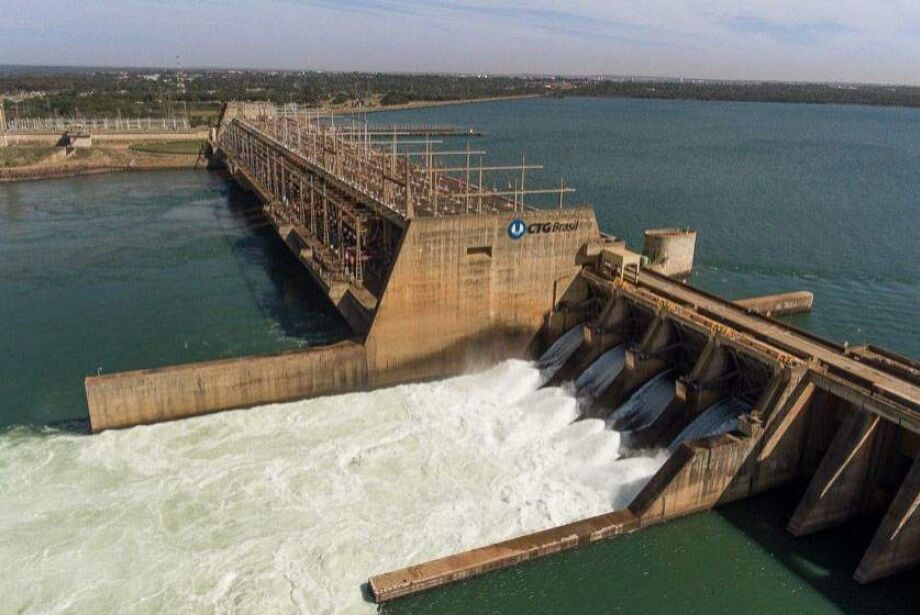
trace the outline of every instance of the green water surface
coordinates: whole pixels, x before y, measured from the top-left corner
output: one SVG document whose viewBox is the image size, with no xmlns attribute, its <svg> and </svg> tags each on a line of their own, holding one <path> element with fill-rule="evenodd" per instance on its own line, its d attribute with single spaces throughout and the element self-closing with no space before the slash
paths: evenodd
<svg viewBox="0 0 920 615">
<path fill-rule="evenodd" d="M 729 297 L 801 289 L 815 291 L 816 309 L 795 323 L 838 340 L 872 342 L 911 356 L 920 356 L 920 245 L 920 111 L 878 108 L 666 101 L 542 99 L 427 109 L 371 116 L 371 120 L 474 125 L 487 133 L 472 145 L 490 150 L 489 161 L 543 162 L 547 169 L 528 178 L 528 184 L 557 183 L 560 175 L 579 190 L 570 201 L 594 204 L 602 227 L 640 247 L 643 228 L 659 226 L 692 226 L 700 231 L 695 283 Z M 278 239 L 253 217 L 254 201 L 216 173 L 184 171 L 82 178 L 0 186 L 0 426 L 66 424 L 68 429 L 85 429 L 86 411 L 81 382 L 86 375 L 198 360 L 279 351 L 341 339 L 348 330 Z M 804 539 L 794 539 L 783 529 L 796 501 L 791 489 L 386 605 L 387 613 L 840 612 L 920 612 L 917 572 L 862 589 L 849 579 L 875 529 L 873 519 Z"/>
</svg>

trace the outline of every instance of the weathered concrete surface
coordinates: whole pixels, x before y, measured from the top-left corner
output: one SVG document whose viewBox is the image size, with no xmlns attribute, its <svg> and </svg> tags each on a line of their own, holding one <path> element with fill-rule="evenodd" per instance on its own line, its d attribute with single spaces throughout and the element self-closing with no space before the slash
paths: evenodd
<svg viewBox="0 0 920 615">
<path fill-rule="evenodd" d="M 691 419 L 724 396 L 723 392 L 729 376 L 733 368 L 731 358 L 716 338 L 710 338 L 694 365 L 689 374 L 679 377 L 676 384 L 676 396 L 688 406 Z"/>
<path fill-rule="evenodd" d="M 787 372 L 762 395 L 750 416 L 741 416 L 737 432 L 702 439 L 682 444 L 628 507 L 639 518 L 641 527 L 666 521 L 752 495 L 795 477 L 795 472 L 786 472 L 779 477 L 765 476 L 765 468 L 776 467 L 785 468 L 795 464 L 799 454 L 794 448 L 778 448 L 775 444 L 769 452 L 764 450 L 763 443 L 772 440 L 782 440 L 786 434 L 798 439 L 799 433 L 789 428 L 796 423 L 789 416 L 798 416 L 811 399 L 812 388 L 802 382 L 800 373 Z M 794 461 L 776 459 L 788 450 Z M 760 465 L 769 458 L 768 466 Z"/>
<path fill-rule="evenodd" d="M 762 414 L 760 418 L 767 426 L 761 443 L 758 448 L 751 480 L 751 491 L 757 493 L 787 483 L 801 476 L 806 466 L 804 461 L 811 444 L 809 440 L 811 426 L 815 424 L 813 403 L 817 389 L 802 370 L 794 370 L 785 379 L 778 373 L 763 397 L 767 399 L 777 399 L 776 403 L 767 403 L 766 409 L 775 408 L 775 414 Z"/>
<path fill-rule="evenodd" d="M 685 229 L 650 229 L 645 232 L 644 239 L 643 254 L 650 262 L 645 266 L 652 271 L 668 277 L 685 278 L 692 273 L 697 235 L 696 231 Z"/>
<path fill-rule="evenodd" d="M 908 569 L 920 563 L 920 456 L 914 462 L 909 472 L 886 514 L 873 540 L 859 565 L 854 577 L 859 583 L 868 583 Z"/>
<path fill-rule="evenodd" d="M 812 479 L 788 526 L 788 530 L 795 536 L 802 536 L 838 525 L 864 511 L 866 507 L 867 483 L 871 464 L 876 453 L 877 435 L 885 428 L 883 419 L 868 413 L 851 413 L 846 423 L 841 426 L 830 447 Z"/>
<path fill-rule="evenodd" d="M 642 339 L 632 347 L 626 350 L 624 368 L 607 389 L 601 395 L 597 403 L 582 416 L 594 418 L 605 418 L 610 411 L 617 408 L 628 399 L 630 395 L 656 375 L 668 368 L 673 362 L 673 353 L 676 341 L 676 333 L 668 318 L 660 317 L 654 319 L 644 333 Z"/>
<path fill-rule="evenodd" d="M 553 554 L 631 531 L 638 527 L 638 520 L 628 509 L 601 515 L 506 541 L 372 577 L 369 582 L 375 601 L 379 603 L 423 591 L 493 570 L 509 567 L 529 560 Z"/>
<path fill-rule="evenodd" d="M 584 244 L 599 234 L 592 209 L 565 209 L 489 215 L 461 215 L 412 219 L 409 225 L 366 341 L 370 379 L 375 385 L 451 375 L 477 364 L 488 364 L 507 357 L 526 356 L 536 340 L 547 314 L 553 310 L 580 271 L 577 255 Z M 577 229 L 566 232 L 527 234 L 516 240 L 508 237 L 508 225 L 518 217 L 527 223 L 577 222 Z M 497 337 L 483 337 L 483 333 L 494 333 Z"/>
<path fill-rule="evenodd" d="M 85 383 L 92 432 L 171 420 L 219 411 L 365 389 L 367 385 L 367 373 L 364 346 L 350 341 L 324 347 L 270 356 L 231 359 L 89 377 Z"/>
<path fill-rule="evenodd" d="M 808 291 L 795 291 L 791 292 L 767 295 L 735 300 L 735 304 L 749 311 L 766 316 L 778 316 L 811 311 L 814 301 L 814 294 Z"/>
<path fill-rule="evenodd" d="M 710 509 L 720 502 L 730 501 L 726 494 L 734 483 L 737 473 L 745 463 L 758 438 L 726 434 L 685 443 L 679 447 L 630 505 L 630 509 L 640 520 L 641 527 L 659 523 L 692 513 Z M 743 497 L 748 494 L 737 493 L 736 497 Z"/>
</svg>

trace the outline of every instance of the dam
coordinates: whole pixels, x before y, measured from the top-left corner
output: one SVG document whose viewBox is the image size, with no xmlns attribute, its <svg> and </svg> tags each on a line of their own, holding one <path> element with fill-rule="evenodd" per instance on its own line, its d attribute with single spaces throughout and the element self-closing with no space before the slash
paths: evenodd
<svg viewBox="0 0 920 615">
<path fill-rule="evenodd" d="M 473 165 L 457 165 L 456 180 L 432 166 L 411 164 L 413 156 L 386 156 L 386 147 L 343 137 L 307 118 L 272 116 L 270 110 L 227 109 L 214 138 L 214 156 L 263 201 L 267 218 L 351 325 L 355 339 L 334 346 L 282 355 L 153 369 L 87 379 L 86 388 L 94 431 L 173 419 L 219 410 L 443 377 L 512 356 L 537 358 L 545 348 L 556 347 L 546 359 L 557 381 L 576 380 L 592 369 L 594 387 L 586 387 L 585 413 L 623 425 L 637 445 L 674 448 L 668 461 L 627 508 L 580 522 L 371 579 L 375 599 L 385 600 L 636 529 L 753 494 L 796 479 L 812 482 L 789 526 L 794 534 L 813 532 L 871 511 L 886 511 L 876 538 L 855 575 L 866 582 L 917 563 L 917 365 L 874 346 L 842 348 L 670 279 L 686 274 L 685 250 L 663 251 L 657 262 L 644 263 L 618 241 L 600 234 L 590 209 L 557 208 L 534 211 L 523 202 L 527 189 L 488 189 L 465 179 L 480 172 Z M 612 414 L 640 392 L 657 400 L 618 418 Z M 675 231 L 663 234 L 685 249 L 691 234 Z"/>
</svg>

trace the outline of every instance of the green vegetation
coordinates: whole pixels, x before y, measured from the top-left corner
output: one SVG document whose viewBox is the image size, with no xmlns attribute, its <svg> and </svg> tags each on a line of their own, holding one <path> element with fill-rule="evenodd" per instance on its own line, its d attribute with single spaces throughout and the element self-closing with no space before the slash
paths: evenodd
<svg viewBox="0 0 920 615">
<path fill-rule="evenodd" d="M 197 155 L 204 145 L 204 141 L 193 140 L 191 141 L 180 141 L 162 142 L 142 143 L 131 145 L 130 149 L 136 152 L 159 154 L 178 154 Z"/>
<path fill-rule="evenodd" d="M 0 167 L 8 168 L 12 167 L 25 166 L 37 163 L 55 152 L 56 148 L 52 146 L 43 146 L 17 145 L 8 147 L 0 148 Z"/>
<path fill-rule="evenodd" d="M 582 78 L 391 74 L 373 73 L 333 73 L 309 71 L 201 70 L 184 71 L 151 69 L 104 69 L 0 67 L 0 92 L 8 119 L 51 116 L 122 117 L 167 117 L 187 115 L 194 126 L 214 124 L 222 101 L 241 100 L 293 103 L 315 107 L 332 106 L 344 108 L 520 95 L 566 95 L 643 98 L 855 104 L 920 107 L 920 87 L 871 85 Z"/>
<path fill-rule="evenodd" d="M 0 94 L 17 98 L 4 100 L 8 118 L 82 115 L 86 117 L 167 117 L 187 114 L 194 125 L 209 124 L 215 120 L 222 101 L 241 100 L 293 103 L 316 107 L 331 105 L 348 107 L 380 104 L 397 104 L 415 101 L 436 101 L 542 93 L 553 80 L 532 78 L 435 75 L 394 75 L 374 73 L 333 73 L 302 71 L 268 71 L 204 70 L 183 72 L 177 75 L 175 70 L 43 68 L 0 67 Z"/>
<path fill-rule="evenodd" d="M 898 86 L 803 83 L 761 82 L 660 81 L 615 81 L 603 80 L 580 84 L 568 94 L 588 96 L 663 99 L 678 99 L 765 102 L 783 102 L 920 107 L 920 87 Z"/>
</svg>

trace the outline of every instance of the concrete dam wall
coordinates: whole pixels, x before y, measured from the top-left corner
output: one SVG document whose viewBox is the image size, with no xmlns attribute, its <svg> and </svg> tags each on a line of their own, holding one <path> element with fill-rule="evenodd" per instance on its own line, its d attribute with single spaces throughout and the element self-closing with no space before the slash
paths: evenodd
<svg viewBox="0 0 920 615">
<path fill-rule="evenodd" d="M 545 317 L 578 274 L 577 248 L 598 231 L 591 210 L 568 210 L 564 212 L 535 212 L 526 219 L 540 222 L 562 220 L 577 222 L 580 228 L 568 234 L 535 236 L 516 242 L 507 237 L 507 228 L 514 214 L 417 220 L 408 226 L 402 247 L 365 338 L 330 346 L 272 356 L 240 358 L 90 377 L 84 383 L 93 431 L 172 420 L 224 410 L 362 390 L 459 374 L 506 358 L 532 356 Z"/>
<path fill-rule="evenodd" d="M 221 411 L 445 377 L 484 367 L 509 357 L 536 358 L 543 385 L 574 384 L 580 421 L 593 420 L 621 433 L 626 451 L 661 449 L 667 460 L 626 507 L 599 516 L 375 576 L 368 582 L 375 600 L 384 601 L 629 532 L 795 482 L 808 484 L 788 527 L 795 536 L 811 533 L 869 514 L 884 516 L 853 577 L 866 583 L 920 564 L 920 365 L 873 346 L 846 348 L 768 317 L 809 308 L 814 297 L 805 291 L 731 302 L 680 282 L 692 266 L 696 232 L 669 228 L 650 233 L 646 264 L 621 241 L 601 234 L 591 208 L 564 208 L 540 209 L 524 206 L 523 177 L 515 192 L 484 188 L 469 165 L 454 167 L 461 179 L 428 160 L 425 165 L 331 127 L 263 104 L 226 107 L 212 143 L 214 158 L 260 200 L 265 218 L 353 328 L 353 339 L 339 344 L 273 356 L 241 358 L 91 377 L 85 382 L 93 432 Z"/>
<path fill-rule="evenodd" d="M 364 389 L 368 384 L 366 355 L 362 344 L 355 342 L 344 342 L 330 346 L 263 357 L 246 357 L 134 371 L 88 378 L 85 387 L 90 411 L 91 428 L 93 432 L 172 420 L 214 412 Z"/>
<path fill-rule="evenodd" d="M 490 194 L 466 199 L 470 207 L 448 209 L 454 184 L 431 185 L 423 169 L 421 180 L 406 180 L 403 209 L 380 206 L 381 194 L 362 191 L 329 171 L 340 170 L 345 154 L 309 160 L 299 150 L 276 140 L 279 130 L 264 104 L 226 108 L 218 133 L 224 136 L 213 144 L 216 157 L 262 202 L 264 215 L 354 330 L 354 342 L 271 357 L 253 357 L 90 377 L 84 382 L 93 431 L 183 418 L 216 411 L 451 376 L 512 357 L 531 357 L 540 345 L 539 336 L 546 316 L 564 297 L 581 270 L 582 247 L 601 237 L 591 208 L 531 209 Z M 439 189 L 444 192 L 426 216 L 423 197 Z M 236 118 L 262 116 L 261 128 Z M 392 163 L 384 160 L 381 172 L 391 172 Z M 338 145 L 345 149 L 351 141 L 344 139 Z M 409 164 L 403 173 L 418 172 Z"/>
</svg>

